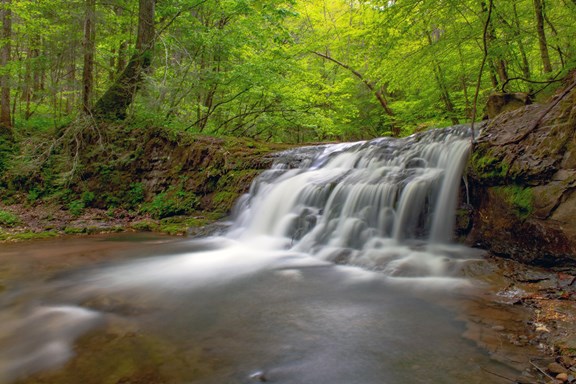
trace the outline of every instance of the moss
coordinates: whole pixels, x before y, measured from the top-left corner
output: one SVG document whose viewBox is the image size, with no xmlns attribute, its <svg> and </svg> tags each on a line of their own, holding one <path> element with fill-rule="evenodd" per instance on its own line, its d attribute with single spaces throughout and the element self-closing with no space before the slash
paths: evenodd
<svg viewBox="0 0 576 384">
<path fill-rule="evenodd" d="M 138 231 L 149 232 L 156 231 L 158 227 L 158 224 L 154 221 L 149 219 L 145 219 L 131 224 L 131 228 Z"/>
<path fill-rule="evenodd" d="M 14 241 L 35 240 L 53 238 L 59 235 L 53 231 L 33 232 L 30 231 L 18 233 L 6 233 L 0 231 L 0 241 Z"/>
<path fill-rule="evenodd" d="M 212 207 L 214 211 L 225 213 L 229 212 L 232 207 L 239 196 L 237 192 L 223 191 L 221 192 L 217 192 L 212 199 Z"/>
<path fill-rule="evenodd" d="M 508 173 L 509 169 L 509 164 L 503 162 L 499 159 L 494 157 L 489 154 L 483 154 L 480 152 L 474 152 L 472 155 L 470 164 L 473 172 L 479 180 L 487 180 L 504 179 Z"/>
<path fill-rule="evenodd" d="M 86 227 L 78 227 L 68 226 L 64 228 L 64 233 L 67 234 L 84 234 L 88 232 Z"/>
<path fill-rule="evenodd" d="M 498 195 L 499 195 L 512 207 L 513 211 L 519 218 L 524 219 L 531 215 L 534 210 L 534 198 L 532 188 L 515 185 L 511 185 L 509 186 L 495 187 L 494 189 Z"/>
</svg>

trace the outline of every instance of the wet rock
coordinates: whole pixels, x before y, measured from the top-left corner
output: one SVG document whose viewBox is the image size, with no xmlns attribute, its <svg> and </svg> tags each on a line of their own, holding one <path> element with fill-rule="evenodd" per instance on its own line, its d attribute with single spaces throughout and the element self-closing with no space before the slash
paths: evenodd
<svg viewBox="0 0 576 384">
<path fill-rule="evenodd" d="M 571 357 L 565 356 L 561 356 L 558 362 L 561 364 L 565 367 L 569 368 L 575 365 L 576 363 Z"/>
<path fill-rule="evenodd" d="M 269 381 L 264 371 L 259 371 L 250 375 L 250 379 L 256 382 L 267 382 Z"/>
<path fill-rule="evenodd" d="M 560 364 L 555 362 L 551 363 L 550 363 L 547 368 L 549 372 L 553 374 L 554 375 L 562 374 L 566 374 L 568 373 L 567 369 Z"/>
<path fill-rule="evenodd" d="M 496 254 L 526 263 L 544 266 L 564 266 L 576 269 L 576 214 L 576 90 L 559 98 L 558 104 L 532 105 L 510 112 L 500 114 L 486 125 L 475 146 L 469 170 L 470 201 L 475 208 L 472 230 L 467 238 L 467 242 L 490 250 Z"/>
</svg>

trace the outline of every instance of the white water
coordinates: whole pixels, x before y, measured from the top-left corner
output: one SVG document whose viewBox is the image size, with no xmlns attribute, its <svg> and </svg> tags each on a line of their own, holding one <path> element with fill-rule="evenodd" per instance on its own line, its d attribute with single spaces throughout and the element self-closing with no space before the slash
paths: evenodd
<svg viewBox="0 0 576 384">
<path fill-rule="evenodd" d="M 73 291 L 76 302 L 94 295 L 145 291 L 150 296 L 222 286 L 251 277 L 262 271 L 274 271 L 283 277 L 299 278 L 301 268 L 339 264 L 349 264 L 363 269 L 346 267 L 351 281 L 357 281 L 359 275 L 373 280 L 375 271 L 400 285 L 438 287 L 449 289 L 462 282 L 450 275 L 459 262 L 460 248 L 450 244 L 461 174 L 469 152 L 468 129 L 461 127 L 434 131 L 402 139 L 380 139 L 367 142 L 319 146 L 291 151 L 279 156 L 274 166 L 255 181 L 249 194 L 243 197 L 237 205 L 233 226 L 225 236 L 195 242 L 201 250 L 172 255 L 163 255 L 91 272 L 61 289 Z M 39 336 L 16 341 L 13 348 L 0 352 L 0 382 L 8 382 L 24 375 L 63 363 L 72 355 L 72 340 L 99 321 L 98 313 L 75 307 L 40 307 L 30 309 L 22 315 L 19 323 L 8 322 L 8 328 L 23 335 L 32 327 Z M 59 318 L 57 327 L 43 324 L 43 319 Z"/>
</svg>

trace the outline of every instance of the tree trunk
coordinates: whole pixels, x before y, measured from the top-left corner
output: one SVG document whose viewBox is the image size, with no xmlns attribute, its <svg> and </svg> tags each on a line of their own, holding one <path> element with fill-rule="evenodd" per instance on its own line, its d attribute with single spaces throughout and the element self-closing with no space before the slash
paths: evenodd
<svg viewBox="0 0 576 384">
<path fill-rule="evenodd" d="M 0 49 L 0 67 L 5 68 L 10 61 L 11 57 L 11 39 L 12 29 L 11 0 L 1 0 L 0 5 L 0 18 L 2 22 L 2 27 L 1 40 L 3 44 Z M 12 124 L 10 98 L 10 73 L 5 73 L 0 76 L 0 136 L 7 137 L 12 137 Z"/>
<path fill-rule="evenodd" d="M 92 109 L 92 100 L 94 81 L 94 67 L 95 45 L 96 23 L 96 0 L 86 0 L 86 10 L 84 28 L 84 59 L 83 78 L 82 109 L 85 114 L 90 114 Z"/>
<path fill-rule="evenodd" d="M 445 107 L 445 109 L 453 125 L 460 124 L 456 114 L 448 89 L 446 85 L 445 77 L 442 68 L 434 56 L 433 57 L 433 71 L 440 93 L 440 95 Z M 431 35 L 428 32 L 427 36 L 430 47 L 434 44 L 434 42 Z"/>
<path fill-rule="evenodd" d="M 522 33 L 516 5 L 514 1 L 513 3 L 514 21 L 515 33 L 517 40 L 518 45 L 522 60 L 522 69 L 523 75 L 526 79 L 530 79 L 531 75 L 529 62 L 527 56 L 526 50 L 524 44 L 522 40 Z"/>
<path fill-rule="evenodd" d="M 143 81 L 143 74 L 150 68 L 153 52 L 153 46 L 155 38 L 154 20 L 155 6 L 155 0 L 139 0 L 139 12 L 138 31 L 136 43 L 136 52 L 130 59 L 126 67 L 114 83 L 104 94 L 97 103 L 93 111 L 93 115 L 98 118 L 108 120 L 121 120 L 125 119 L 127 111 Z"/>
<path fill-rule="evenodd" d="M 543 65 L 543 69 L 544 73 L 548 73 L 552 72 L 552 68 L 550 60 L 544 26 L 543 0 L 533 0 L 536 18 L 537 26 L 537 31 L 541 58 Z"/>
</svg>

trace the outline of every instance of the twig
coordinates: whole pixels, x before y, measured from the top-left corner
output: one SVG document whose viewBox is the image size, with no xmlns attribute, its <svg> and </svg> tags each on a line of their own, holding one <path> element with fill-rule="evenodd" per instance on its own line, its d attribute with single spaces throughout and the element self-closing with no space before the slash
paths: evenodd
<svg viewBox="0 0 576 384">
<path fill-rule="evenodd" d="M 481 367 L 482 370 L 488 373 L 493 375 L 504 379 L 509 381 L 513 383 L 516 383 L 517 381 L 508 377 L 502 375 L 495 372 L 493 372 L 483 367 Z"/>
<path fill-rule="evenodd" d="M 490 0 L 489 5 L 487 17 L 484 25 L 483 36 L 483 56 L 481 64 L 478 75 L 476 87 L 474 96 L 471 126 L 471 143 L 474 147 L 475 136 L 474 129 L 474 125 L 477 114 L 477 104 L 481 83 L 484 68 L 487 60 L 488 54 L 488 31 L 490 23 L 493 7 L 493 0 Z"/>
<path fill-rule="evenodd" d="M 563 81 L 565 79 L 556 79 L 556 78 L 560 73 L 553 77 L 555 78 L 550 80 L 540 81 L 538 81 L 527 79 L 523 77 L 519 77 L 509 78 L 505 81 L 501 87 L 501 91 L 504 93 L 508 93 L 505 89 L 509 82 L 515 80 L 522 80 L 522 81 L 534 84 L 546 84 L 548 85 L 552 83 L 559 82 Z"/>
<path fill-rule="evenodd" d="M 530 364 L 532 365 L 539 371 L 547 377 L 553 380 L 557 380 L 555 378 L 551 376 L 541 368 L 537 365 L 531 360 L 529 360 Z"/>
</svg>

